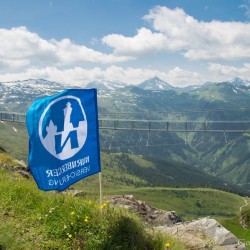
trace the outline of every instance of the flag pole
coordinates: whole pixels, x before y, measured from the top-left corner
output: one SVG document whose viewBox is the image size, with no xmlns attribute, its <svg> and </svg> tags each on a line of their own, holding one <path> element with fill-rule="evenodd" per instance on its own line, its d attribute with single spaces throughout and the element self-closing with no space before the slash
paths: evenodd
<svg viewBox="0 0 250 250">
<path fill-rule="evenodd" d="M 101 170 L 99 173 L 99 179 L 100 193 L 100 207 L 102 204 L 102 183 L 101 174 Z"/>
</svg>

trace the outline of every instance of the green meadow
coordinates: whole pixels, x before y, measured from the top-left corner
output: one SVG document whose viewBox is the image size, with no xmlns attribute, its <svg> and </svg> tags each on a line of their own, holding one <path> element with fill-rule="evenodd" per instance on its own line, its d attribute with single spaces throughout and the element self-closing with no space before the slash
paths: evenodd
<svg viewBox="0 0 250 250">
<path fill-rule="evenodd" d="M 69 192 L 64 193 L 54 192 L 46 192 L 38 190 L 33 180 L 22 177 L 13 169 L 19 164 L 7 155 L 1 152 L 0 157 L 0 186 L 1 190 L 0 199 L 0 250 L 13 250 L 56 249 L 75 250 L 73 249 L 102 250 L 116 249 L 135 250 L 154 249 L 165 250 L 165 244 L 171 245 L 171 249 L 182 250 L 186 247 L 176 240 L 169 236 L 158 234 L 146 228 L 140 219 L 135 215 L 121 209 L 117 210 L 109 207 L 107 199 L 100 204 L 98 199 L 94 196 L 84 197 L 75 197 Z"/>
</svg>

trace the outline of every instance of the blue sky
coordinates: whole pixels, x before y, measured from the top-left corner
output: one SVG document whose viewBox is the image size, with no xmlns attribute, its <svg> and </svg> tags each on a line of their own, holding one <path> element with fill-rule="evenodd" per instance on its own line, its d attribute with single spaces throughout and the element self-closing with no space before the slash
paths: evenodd
<svg viewBox="0 0 250 250">
<path fill-rule="evenodd" d="M 250 81 L 250 0 L 70 0 L 0 0 L 0 82 L 34 78 L 41 78 L 62 83 L 82 86 L 91 81 L 120 81 L 131 84 L 137 84 L 149 78 L 157 76 L 175 86 L 184 86 L 203 83 L 207 81 L 220 81 L 229 80 L 237 76 Z"/>
</svg>

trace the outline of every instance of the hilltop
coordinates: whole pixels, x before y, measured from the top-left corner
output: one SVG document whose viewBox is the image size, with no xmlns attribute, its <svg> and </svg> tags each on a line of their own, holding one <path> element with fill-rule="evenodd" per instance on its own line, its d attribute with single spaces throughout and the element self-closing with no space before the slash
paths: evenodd
<svg viewBox="0 0 250 250">
<path fill-rule="evenodd" d="M 117 211 L 109 207 L 106 201 L 101 205 L 95 201 L 94 197 L 90 198 L 73 197 L 70 192 L 65 194 L 52 192 L 46 193 L 38 190 L 31 178 L 23 177 L 18 170 L 18 162 L 5 154 L 0 154 L 0 185 L 1 189 L 0 202 L 1 213 L 0 218 L 1 222 L 0 227 L 0 249 L 7 249 L 88 249 L 114 249 L 121 245 L 126 250 L 133 249 L 163 249 L 165 240 L 171 241 L 172 245 L 181 245 L 169 237 L 163 237 L 145 229 L 141 221 L 134 215 L 122 210 Z"/>
</svg>

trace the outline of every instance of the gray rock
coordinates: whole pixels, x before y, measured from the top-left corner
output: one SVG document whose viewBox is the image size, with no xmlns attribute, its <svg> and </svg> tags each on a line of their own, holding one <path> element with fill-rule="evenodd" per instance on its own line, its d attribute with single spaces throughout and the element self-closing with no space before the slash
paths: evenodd
<svg viewBox="0 0 250 250">
<path fill-rule="evenodd" d="M 177 214 L 175 211 L 165 211 L 154 208 L 142 201 L 138 200 L 132 195 L 114 195 L 109 197 L 110 202 L 113 206 L 122 207 L 140 215 L 144 221 L 150 225 L 156 226 L 156 225 L 160 226 L 161 225 L 172 225 L 176 223 L 184 221 Z"/>
<path fill-rule="evenodd" d="M 27 179 L 31 178 L 31 174 L 29 172 L 22 170 L 18 170 L 20 171 L 17 171 L 21 176 Z"/>
<path fill-rule="evenodd" d="M 22 160 L 19 160 L 18 162 L 23 168 L 23 170 L 27 170 L 28 168 L 27 164 Z"/>
<path fill-rule="evenodd" d="M 86 191 L 82 190 L 67 189 L 67 190 L 60 193 L 65 194 L 71 194 L 73 196 L 81 196 L 81 197 L 86 195 Z"/>
<path fill-rule="evenodd" d="M 247 248 L 245 248 L 244 244 L 240 243 L 236 236 L 234 235 L 217 222 L 216 220 L 208 218 L 201 218 L 203 219 L 195 220 L 190 222 L 182 223 L 168 227 L 165 226 L 155 227 L 156 230 L 166 233 L 178 238 L 191 248 L 200 249 L 204 249 L 208 248 L 213 249 L 224 249 L 228 250 L 233 249 L 243 250 Z"/>
</svg>

